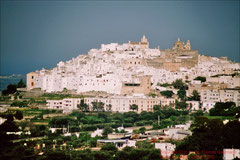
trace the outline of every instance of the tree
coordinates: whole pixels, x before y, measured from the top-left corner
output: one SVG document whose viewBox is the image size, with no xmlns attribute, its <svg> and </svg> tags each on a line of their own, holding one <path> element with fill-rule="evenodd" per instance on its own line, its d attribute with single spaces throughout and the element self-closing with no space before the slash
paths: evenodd
<svg viewBox="0 0 240 160">
<path fill-rule="evenodd" d="M 16 88 L 17 88 L 15 84 L 9 84 L 7 87 L 7 89 L 2 91 L 2 95 L 14 94 L 17 90 Z"/>
<path fill-rule="evenodd" d="M 114 132 L 113 131 L 113 129 L 111 127 L 107 126 L 105 127 L 104 127 L 103 131 L 103 135 L 106 136 L 110 133 Z"/>
<path fill-rule="evenodd" d="M 102 102 L 92 102 L 93 110 L 96 111 L 104 111 L 104 103 Z"/>
<path fill-rule="evenodd" d="M 130 109 L 133 110 L 139 111 L 138 110 L 138 105 L 136 104 L 132 104 L 131 106 L 130 104 Z"/>
<path fill-rule="evenodd" d="M 177 144 L 176 152 L 184 150 L 185 151 L 191 151 L 195 150 L 201 152 L 202 150 L 213 151 L 220 151 L 224 149 L 222 148 L 239 148 L 240 146 L 240 142 L 239 144 L 240 138 L 239 134 L 240 130 L 240 122 L 237 120 L 233 120 L 224 125 L 222 120 L 218 119 L 209 119 L 206 117 L 202 117 L 200 116 L 195 118 L 194 122 L 191 126 L 192 130 L 192 135 L 185 138 L 178 146 Z M 218 156 L 213 159 L 222 159 L 221 157 L 221 153 L 215 152 L 217 153 L 213 156 Z"/>
<path fill-rule="evenodd" d="M 185 99 L 186 95 L 186 91 L 183 89 L 179 89 L 177 93 L 178 97 L 182 100 Z"/>
<path fill-rule="evenodd" d="M 100 151 L 96 152 L 92 152 L 94 153 L 94 159 L 97 160 L 107 160 L 111 159 L 112 156 L 109 152 L 105 151 Z"/>
<path fill-rule="evenodd" d="M 85 102 L 84 104 L 84 99 L 81 99 L 80 105 L 79 103 L 77 106 L 80 110 L 85 112 L 88 111 L 89 111 L 89 107 Z"/>
<path fill-rule="evenodd" d="M 167 98 L 171 98 L 173 95 L 174 94 L 173 91 L 167 90 L 166 91 L 162 91 L 160 92 L 161 94 L 162 95 L 166 97 Z"/>
<path fill-rule="evenodd" d="M 160 84 L 158 81 L 157 85 L 163 87 L 167 87 L 172 85 L 167 83 Z"/>
<path fill-rule="evenodd" d="M 18 88 L 22 88 L 26 87 L 26 86 L 23 81 L 22 79 L 18 82 L 17 87 Z"/>
<path fill-rule="evenodd" d="M 153 108 L 154 112 L 156 112 L 160 111 L 160 107 L 162 106 L 158 105 L 154 105 Z"/>
<path fill-rule="evenodd" d="M 194 117 L 203 116 L 204 114 L 202 110 L 199 110 L 190 114 Z"/>
<path fill-rule="evenodd" d="M 206 77 L 203 77 L 199 76 L 194 79 L 195 80 L 200 80 L 202 82 L 206 82 Z"/>
<path fill-rule="evenodd" d="M 141 134 L 145 133 L 146 129 L 145 127 L 141 127 L 140 129 L 139 127 L 139 133 L 143 133 Z"/>
<path fill-rule="evenodd" d="M 86 115 L 84 115 L 86 114 L 81 112 L 77 114 L 77 120 L 80 121 L 83 117 L 84 119 Z"/>
<path fill-rule="evenodd" d="M 182 89 L 186 87 L 184 83 L 183 84 L 182 79 L 178 79 L 176 80 L 172 83 L 172 84 L 175 89 Z"/>
<path fill-rule="evenodd" d="M 138 121 L 139 117 L 138 113 L 137 113 L 133 111 L 128 111 L 130 112 L 126 112 L 123 114 L 124 118 L 124 119 L 131 118 L 132 118 L 134 122 Z"/>
<path fill-rule="evenodd" d="M 16 119 L 21 120 L 23 117 L 23 115 L 21 111 L 17 110 L 14 116 L 15 116 Z"/>
<path fill-rule="evenodd" d="M 154 145 L 148 142 L 138 141 L 136 144 L 136 145 L 138 148 L 147 149 L 154 149 Z"/>
<path fill-rule="evenodd" d="M 200 96 L 197 90 L 193 90 L 192 95 L 189 99 L 190 100 L 196 101 L 200 101 Z"/>
<path fill-rule="evenodd" d="M 108 117 L 109 116 L 105 113 L 100 112 L 99 114 L 98 112 L 98 117 L 101 118 L 105 119 L 104 120 L 104 122 L 108 122 L 109 121 Z"/>
<path fill-rule="evenodd" d="M 176 109 L 186 109 L 187 107 L 187 103 L 184 101 L 179 101 L 181 102 L 176 101 Z"/>
<path fill-rule="evenodd" d="M 236 104 L 233 102 L 217 102 L 214 106 L 214 108 L 210 109 L 209 113 L 210 113 L 211 116 L 235 116 L 237 112 L 238 113 L 240 111 L 240 107 L 236 107 Z"/>
<path fill-rule="evenodd" d="M 101 151 L 106 151 L 117 152 L 118 150 L 116 146 L 112 143 L 107 143 L 105 144 L 101 147 Z"/>
<path fill-rule="evenodd" d="M 46 159 L 49 160 L 69 160 L 70 159 L 69 155 L 66 155 L 65 152 L 59 151 L 51 151 L 46 154 Z"/>
<path fill-rule="evenodd" d="M 113 105 L 109 104 L 107 106 L 106 104 L 107 111 L 111 111 L 112 110 L 112 106 Z"/>
</svg>

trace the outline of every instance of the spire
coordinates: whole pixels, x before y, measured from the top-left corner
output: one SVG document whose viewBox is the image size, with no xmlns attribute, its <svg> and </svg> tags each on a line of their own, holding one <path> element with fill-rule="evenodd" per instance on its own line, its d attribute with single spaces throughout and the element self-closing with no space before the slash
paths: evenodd
<svg viewBox="0 0 240 160">
<path fill-rule="evenodd" d="M 181 41 L 179 36 L 177 41 Z"/>
<path fill-rule="evenodd" d="M 191 50 L 191 45 L 189 40 L 187 40 L 186 44 L 184 46 L 185 50 Z"/>
<path fill-rule="evenodd" d="M 141 40 L 141 42 L 148 42 L 146 37 L 145 36 L 144 34 Z"/>
</svg>

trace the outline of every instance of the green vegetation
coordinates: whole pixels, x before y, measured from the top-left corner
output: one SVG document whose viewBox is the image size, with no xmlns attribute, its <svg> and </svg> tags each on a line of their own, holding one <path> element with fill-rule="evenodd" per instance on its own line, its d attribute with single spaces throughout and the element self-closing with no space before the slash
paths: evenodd
<svg viewBox="0 0 240 160">
<path fill-rule="evenodd" d="M 157 85 L 163 87 L 168 87 L 173 85 L 168 83 L 164 83 L 162 84 L 158 83 Z"/>
<path fill-rule="evenodd" d="M 18 88 L 22 88 L 26 87 L 26 86 L 22 79 L 18 82 L 18 83 L 16 87 Z"/>
<path fill-rule="evenodd" d="M 84 99 L 81 99 L 80 105 L 79 103 L 77 106 L 81 111 L 85 112 L 89 111 L 89 106 L 88 105 L 84 103 Z"/>
<path fill-rule="evenodd" d="M 11 106 L 24 107 L 28 107 L 29 101 L 28 103 L 25 99 L 24 101 L 16 101 L 12 102 Z"/>
<path fill-rule="evenodd" d="M 196 117 L 194 122 L 191 126 L 193 132 L 192 136 L 190 136 L 185 139 L 177 146 L 176 151 L 194 151 L 196 150 L 200 152 L 205 151 L 222 151 L 224 147 L 225 148 L 239 148 L 240 146 L 240 135 L 239 137 L 240 129 L 240 122 L 237 120 L 233 120 L 224 125 L 222 120 L 218 119 L 209 119 L 205 117 L 197 116 L 199 117 Z M 221 158 L 222 155 L 221 152 L 216 152 L 216 154 L 214 155 L 216 159 Z"/>
<path fill-rule="evenodd" d="M 182 100 L 184 100 L 186 97 L 186 91 L 183 89 L 179 89 L 177 93 L 178 97 Z"/>
<path fill-rule="evenodd" d="M 167 90 L 166 91 L 162 91 L 160 92 L 161 94 L 162 95 L 166 97 L 167 98 L 171 98 L 173 95 L 174 94 L 173 91 Z"/>
<path fill-rule="evenodd" d="M 105 128 L 104 126 L 103 132 L 103 136 L 107 137 L 108 134 L 113 132 L 113 129 L 111 127 L 107 126 Z"/>
<path fill-rule="evenodd" d="M 176 80 L 170 84 L 169 83 L 165 83 L 161 84 L 159 83 L 156 85 L 163 87 L 168 87 L 172 86 L 176 89 L 185 89 L 185 90 L 189 87 L 181 80 L 183 79 L 178 79 Z"/>
<path fill-rule="evenodd" d="M 100 151 L 92 151 L 87 148 L 92 147 L 96 147 L 98 139 L 107 138 L 108 134 L 114 131 L 118 133 L 124 133 L 124 131 L 118 131 L 116 127 L 132 127 L 141 126 L 133 133 L 145 133 L 147 125 L 151 125 L 154 129 L 161 129 L 172 125 L 183 124 L 191 120 L 195 120 L 191 128 L 193 135 L 181 141 L 170 141 L 177 145 L 177 151 L 183 150 L 190 151 L 195 150 L 199 151 L 204 150 L 222 150 L 221 146 L 228 147 L 239 147 L 237 133 L 239 133 L 239 123 L 236 119 L 240 112 L 239 107 L 236 107 L 234 103 L 230 102 L 226 103 L 216 103 L 215 107 L 210 110 L 210 115 L 199 111 L 189 114 L 187 109 L 185 87 L 179 89 L 178 95 L 181 101 L 176 103 L 177 110 L 166 106 L 154 105 L 154 112 L 148 112 L 144 111 L 140 113 L 135 112 L 139 107 L 135 104 L 130 106 L 133 111 L 121 113 L 104 112 L 103 107 L 104 103 L 95 103 L 95 112 L 90 112 L 87 106 L 82 99 L 80 106 L 78 106 L 81 111 L 75 111 L 70 114 L 54 115 L 62 112 L 58 110 L 48 110 L 30 107 L 24 107 L 23 104 L 30 106 L 39 102 L 43 101 L 46 97 L 40 97 L 29 99 L 22 101 L 14 101 L 12 105 L 21 106 L 21 108 L 12 107 L 6 112 L 0 114 L 0 117 L 8 119 L 0 127 L 0 138 L 1 142 L 0 159 L 34 159 L 38 160 L 49 159 L 87 159 L 107 159 L 115 160 L 128 159 L 140 159 L 144 160 L 149 159 L 161 159 L 159 150 L 154 149 L 154 145 L 148 140 L 136 143 L 137 148 L 127 147 L 120 151 L 112 144 L 105 144 Z M 7 135 L 6 131 L 31 131 L 31 135 Z M 103 129 L 103 136 L 99 137 L 91 138 L 89 132 L 98 129 Z M 191 99 L 199 99 L 197 92 L 192 95 Z M 53 133 L 51 132 L 50 127 L 55 128 L 60 128 Z M 226 119 L 230 121 L 224 125 L 222 121 Z M 191 154 L 188 158 L 196 158 L 196 155 Z M 33 137 L 39 138 L 32 141 L 28 139 Z M 22 153 L 13 154 L 20 149 Z M 45 146 L 38 150 L 38 146 L 43 146 L 43 143 Z M 53 98 L 59 98 L 59 95 L 54 95 Z M 63 136 L 67 131 L 69 136 Z M 37 154 L 42 152 L 45 153 L 40 156 Z M 20 140 L 13 144 L 13 140 Z M 27 146 L 23 145 L 27 142 Z M 50 116 L 54 113 L 53 117 Z M 110 110 L 106 108 L 106 111 Z"/>
<path fill-rule="evenodd" d="M 9 84 L 7 87 L 7 89 L 2 91 L 2 95 L 4 95 L 5 96 L 6 95 L 13 94 L 17 91 L 16 87 L 17 89 L 16 84 Z"/>
<path fill-rule="evenodd" d="M 193 90 L 192 94 L 189 98 L 188 96 L 188 100 L 193 101 L 200 101 L 200 97 L 199 93 L 195 90 Z"/>
<path fill-rule="evenodd" d="M 130 109 L 133 110 L 139 111 L 138 110 L 138 105 L 134 104 L 132 104 L 131 106 L 130 104 Z"/>
<path fill-rule="evenodd" d="M 154 98 L 158 95 L 154 93 L 153 93 L 149 93 L 148 97 L 149 96 Z"/>
<path fill-rule="evenodd" d="M 199 76 L 194 79 L 195 80 L 200 80 L 202 82 L 206 82 L 206 77 L 203 77 Z"/>
<path fill-rule="evenodd" d="M 181 80 L 183 79 L 179 79 L 175 80 L 172 84 L 172 86 L 176 89 L 187 89 L 187 85 Z"/>
<path fill-rule="evenodd" d="M 214 106 L 214 108 L 210 109 L 209 114 L 210 112 L 210 116 L 235 116 L 239 118 L 240 114 L 240 106 L 238 107 L 235 106 L 237 105 L 233 102 L 217 102 Z"/>
<path fill-rule="evenodd" d="M 27 86 L 24 84 L 22 79 L 17 83 L 19 84 L 9 84 L 7 87 L 7 89 L 2 91 L 2 95 L 5 96 L 10 94 L 14 94 L 17 90 L 17 88 L 23 88 Z"/>
<path fill-rule="evenodd" d="M 85 97 L 81 95 L 77 95 L 65 94 L 55 94 L 49 93 L 45 93 L 39 98 L 42 98 L 50 100 L 60 100 L 66 98 L 82 98 Z"/>
<path fill-rule="evenodd" d="M 93 107 L 93 111 L 98 111 L 99 112 L 100 111 L 104 111 L 104 103 L 102 102 L 91 102 Z"/>
<path fill-rule="evenodd" d="M 230 76 L 234 77 L 240 75 L 238 74 L 240 73 L 236 72 L 232 74 L 218 74 L 210 77 L 215 77 L 226 76 Z"/>
<path fill-rule="evenodd" d="M 184 110 L 187 109 L 187 103 L 184 101 L 176 101 L 175 105 L 176 107 L 176 109 L 180 109 Z"/>
</svg>

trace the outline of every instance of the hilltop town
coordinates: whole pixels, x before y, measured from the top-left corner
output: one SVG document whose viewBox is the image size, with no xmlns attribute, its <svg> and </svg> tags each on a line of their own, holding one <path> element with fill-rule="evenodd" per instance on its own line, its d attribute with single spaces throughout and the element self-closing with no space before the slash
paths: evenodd
<svg viewBox="0 0 240 160">
<path fill-rule="evenodd" d="M 188 106 L 195 110 L 201 109 L 204 111 L 208 111 L 213 107 L 216 102 L 221 102 L 234 101 L 238 107 L 240 104 L 240 63 L 235 63 L 227 59 L 227 57 L 212 57 L 199 54 L 197 50 L 192 50 L 189 39 L 185 44 L 179 37 L 171 49 L 167 49 L 161 50 L 159 47 L 154 49 L 149 48 L 149 42 L 144 35 L 139 42 L 131 42 L 120 44 L 116 43 L 102 44 L 100 49 L 91 49 L 87 55 L 81 55 L 66 62 L 59 62 L 56 67 L 48 70 L 44 69 L 38 71 L 27 73 L 27 91 L 38 87 L 43 91 L 51 93 L 61 92 L 67 90 L 74 94 L 82 94 L 91 92 L 94 97 L 86 97 L 85 102 L 89 105 L 91 110 L 93 110 L 92 101 L 100 101 L 104 103 L 104 109 L 107 110 L 111 104 L 111 110 L 117 112 L 129 112 L 131 104 L 137 104 L 139 108 L 137 112 L 146 111 L 153 111 L 154 104 L 161 104 L 162 106 L 172 104 L 174 105 L 179 98 L 178 96 L 170 96 L 166 97 L 159 93 L 163 91 L 171 91 L 174 95 L 178 94 L 179 88 L 175 87 L 171 87 L 171 84 L 179 80 L 187 86 L 186 93 L 184 96 L 191 96 L 193 91 L 197 91 L 200 96 L 200 100 L 187 100 Z M 77 109 L 77 104 L 80 104 L 80 99 L 71 99 L 70 100 L 56 101 L 49 100 L 47 106 L 53 109 L 63 109 L 67 111 Z"/>
</svg>

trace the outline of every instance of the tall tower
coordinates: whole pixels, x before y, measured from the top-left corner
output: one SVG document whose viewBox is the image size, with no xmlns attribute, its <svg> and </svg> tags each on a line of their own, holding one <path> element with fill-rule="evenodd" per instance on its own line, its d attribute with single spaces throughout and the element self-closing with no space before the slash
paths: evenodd
<svg viewBox="0 0 240 160">
<path fill-rule="evenodd" d="M 183 50 L 184 48 L 184 44 L 180 39 L 180 37 L 178 37 L 177 42 L 176 41 L 172 48 L 174 50 Z"/>
<path fill-rule="evenodd" d="M 181 40 L 179 36 L 177 40 L 179 43 Z"/>
<path fill-rule="evenodd" d="M 140 45 L 141 44 L 143 48 L 149 48 L 149 43 L 146 37 L 145 36 L 144 34 L 143 37 L 141 39 Z"/>
<path fill-rule="evenodd" d="M 189 40 L 186 41 L 188 42 L 184 45 L 184 49 L 187 50 L 191 50 L 191 45 Z"/>
<path fill-rule="evenodd" d="M 141 42 L 149 43 L 148 42 L 148 41 L 146 37 L 145 36 L 144 34 L 142 38 L 141 37 Z"/>
</svg>

